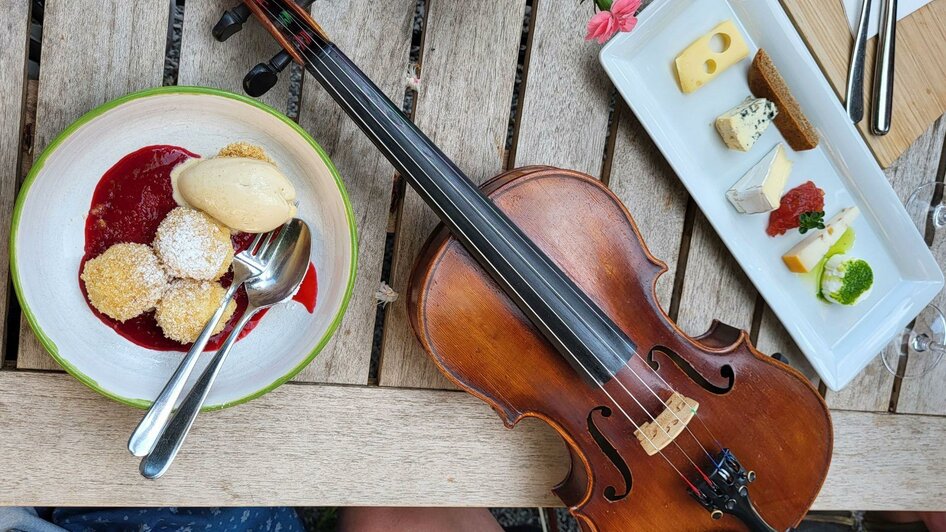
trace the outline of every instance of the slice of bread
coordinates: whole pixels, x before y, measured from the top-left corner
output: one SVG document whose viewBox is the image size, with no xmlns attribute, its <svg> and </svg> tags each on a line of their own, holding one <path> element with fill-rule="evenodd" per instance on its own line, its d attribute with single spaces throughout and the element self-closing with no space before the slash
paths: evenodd
<svg viewBox="0 0 946 532">
<path fill-rule="evenodd" d="M 819 136 L 805 115 L 769 56 L 764 49 L 759 49 L 751 65 L 748 76 L 750 90 L 756 97 L 765 98 L 774 102 L 778 109 L 778 114 L 773 121 L 789 145 L 796 151 L 801 151 L 813 149 L 818 145 Z"/>
</svg>

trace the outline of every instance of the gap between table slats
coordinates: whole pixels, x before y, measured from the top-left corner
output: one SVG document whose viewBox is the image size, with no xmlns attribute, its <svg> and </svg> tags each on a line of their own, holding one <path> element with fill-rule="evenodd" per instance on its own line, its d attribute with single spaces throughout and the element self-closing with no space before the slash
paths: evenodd
<svg viewBox="0 0 946 532">
<path fill-rule="evenodd" d="M 430 3 L 425 21 L 420 90 L 416 97 L 415 123 L 476 182 L 481 182 L 502 171 L 505 157 L 504 149 L 525 4 L 524 0 L 489 3 L 450 0 Z M 379 377 L 382 386 L 442 388 L 451 387 L 421 349 L 413 333 L 406 313 L 407 284 L 416 256 L 437 223 L 436 217 L 413 191 L 407 190 L 402 202 L 396 234 L 391 285 L 402 297 L 389 307 L 386 314 Z"/>
<path fill-rule="evenodd" d="M 37 154 L 62 130 L 81 115 L 100 104 L 135 90 L 161 85 L 162 80 L 169 12 L 168 0 L 144 0 L 123 5 L 121 9 L 102 9 L 101 1 L 93 0 L 71 0 L 46 3 L 34 142 Z M 24 317 L 20 327 L 17 369 L 60 369 L 33 335 Z"/>
</svg>

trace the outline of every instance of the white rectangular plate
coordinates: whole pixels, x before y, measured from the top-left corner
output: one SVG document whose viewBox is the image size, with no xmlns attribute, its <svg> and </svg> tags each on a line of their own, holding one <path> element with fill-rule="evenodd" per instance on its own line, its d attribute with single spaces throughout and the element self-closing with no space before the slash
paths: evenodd
<svg viewBox="0 0 946 532">
<path fill-rule="evenodd" d="M 913 317 L 938 293 L 943 284 L 942 272 L 856 129 L 777 0 L 657 0 L 645 9 L 634 32 L 618 35 L 603 48 L 600 59 L 612 81 L 652 137 L 718 234 L 830 389 L 839 390 L 852 380 Z M 785 146 L 794 166 L 786 191 L 810 179 L 826 191 L 826 219 L 848 206 L 857 205 L 863 214 L 855 223 L 856 242 L 850 254 L 869 260 L 876 274 L 872 295 L 855 307 L 826 304 L 816 297 L 813 279 L 788 272 L 780 257 L 803 237 L 796 230 L 774 239 L 765 234 L 769 214 L 747 215 L 736 213 L 724 193 L 783 138 L 772 125 L 748 154 L 727 149 L 714 127 L 715 118 L 750 96 L 747 80 L 748 66 L 759 47 L 767 50 L 803 109 L 823 138 L 817 149 L 798 153 Z M 750 56 L 690 95 L 680 92 L 672 61 L 688 45 L 726 19 L 733 19 L 750 45 Z"/>
</svg>

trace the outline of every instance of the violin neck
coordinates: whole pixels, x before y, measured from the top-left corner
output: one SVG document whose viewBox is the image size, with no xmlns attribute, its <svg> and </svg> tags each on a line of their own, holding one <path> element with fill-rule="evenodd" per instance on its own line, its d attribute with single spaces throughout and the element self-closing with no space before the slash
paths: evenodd
<svg viewBox="0 0 946 532">
<path fill-rule="evenodd" d="M 495 206 L 453 162 L 391 102 L 371 80 L 332 43 L 317 42 L 309 47 L 305 66 L 384 154 L 402 176 L 438 216 L 467 250 L 553 345 L 579 373 L 599 383 L 607 382 L 635 352 L 635 346 L 559 268 Z"/>
</svg>

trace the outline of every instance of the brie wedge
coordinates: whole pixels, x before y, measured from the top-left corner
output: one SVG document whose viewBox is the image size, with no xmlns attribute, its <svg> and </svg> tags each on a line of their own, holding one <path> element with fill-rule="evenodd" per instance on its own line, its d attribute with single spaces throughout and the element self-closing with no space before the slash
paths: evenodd
<svg viewBox="0 0 946 532">
<path fill-rule="evenodd" d="M 797 273 L 806 273 L 810 271 L 823 259 L 830 249 L 859 216 L 859 209 L 855 207 L 849 207 L 842 210 L 825 224 L 825 228 L 810 235 L 796 245 L 781 258 L 790 271 Z"/>
<path fill-rule="evenodd" d="M 752 214 L 772 211 L 779 207 L 782 193 L 786 185 L 793 164 L 787 157 L 783 145 L 779 144 L 728 190 L 727 197 L 738 212 Z"/>
<path fill-rule="evenodd" d="M 739 105 L 717 118 L 715 125 L 718 132 L 729 148 L 748 152 L 769 126 L 778 113 L 777 109 L 774 103 L 763 98 L 755 98 L 749 97 Z"/>
</svg>

